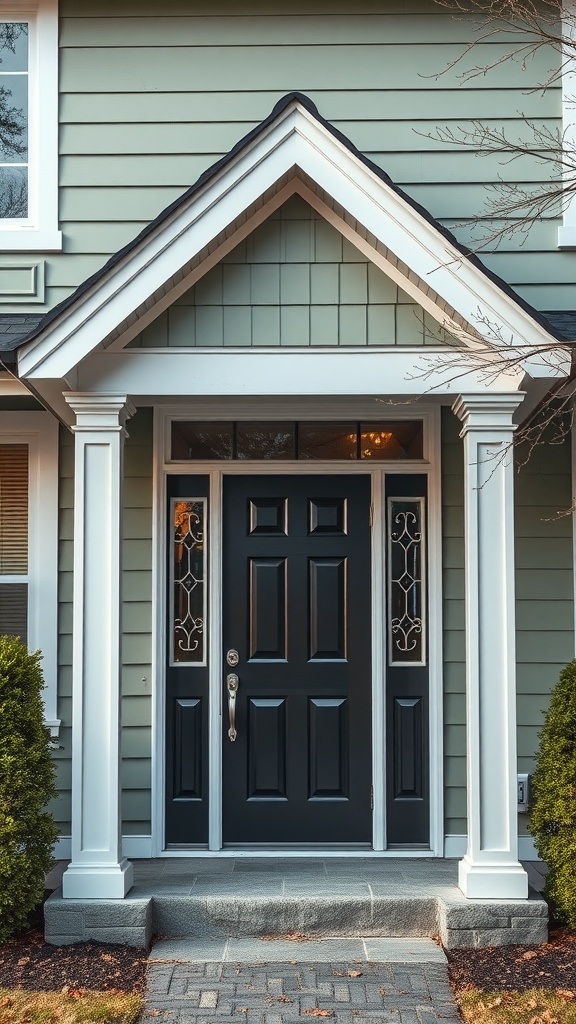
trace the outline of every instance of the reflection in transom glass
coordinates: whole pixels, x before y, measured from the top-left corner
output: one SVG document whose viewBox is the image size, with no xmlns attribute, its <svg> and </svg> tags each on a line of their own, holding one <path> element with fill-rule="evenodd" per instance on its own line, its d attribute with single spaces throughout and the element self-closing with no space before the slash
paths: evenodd
<svg viewBox="0 0 576 1024">
<path fill-rule="evenodd" d="M 355 423 L 301 423 L 299 427 L 299 458 L 326 460 L 338 459 L 355 460 L 357 456 L 357 428 Z"/>
<path fill-rule="evenodd" d="M 403 422 L 384 422 L 376 424 L 360 424 L 360 458 L 367 459 L 393 460 L 398 459 L 418 459 L 423 457 L 423 426 L 422 421 L 407 421 Z"/>
<path fill-rule="evenodd" d="M 295 423 L 242 423 L 238 422 L 236 426 L 236 449 L 235 458 L 240 459 L 295 459 Z"/>
<path fill-rule="evenodd" d="M 180 460 L 211 460 L 231 459 L 233 455 L 233 423 L 195 423 L 175 421 L 172 425 L 172 458 Z"/>
<path fill-rule="evenodd" d="M 423 459 L 423 422 L 419 420 L 366 422 L 270 422 L 200 423 L 181 421 L 172 421 L 171 458 L 178 461 L 199 460 L 319 460 L 331 461 L 370 460 L 374 461 L 417 460 Z"/>
<path fill-rule="evenodd" d="M 173 552 L 172 569 L 172 587 L 173 599 L 172 620 L 173 640 L 172 663 L 205 664 L 206 588 L 205 570 L 206 524 L 206 498 L 200 499 L 174 499 L 172 503 Z"/>
<path fill-rule="evenodd" d="M 28 216 L 28 24 L 24 22 L 0 22 L 0 219 L 20 219 Z"/>
</svg>

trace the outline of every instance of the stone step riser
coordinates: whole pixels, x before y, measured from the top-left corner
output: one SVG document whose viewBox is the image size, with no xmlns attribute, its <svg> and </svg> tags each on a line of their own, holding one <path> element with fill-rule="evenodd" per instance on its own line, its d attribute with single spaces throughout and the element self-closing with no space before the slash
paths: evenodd
<svg viewBox="0 0 576 1024">
<path fill-rule="evenodd" d="M 353 900 L 312 897 L 307 899 L 271 898 L 242 900 L 216 897 L 197 899 L 155 897 L 153 903 L 153 927 L 156 934 L 210 938 L 229 937 L 233 938 L 281 935 L 296 932 L 309 936 L 345 936 L 430 937 L 438 933 L 437 901 L 433 899 L 421 899 L 392 900 L 383 898 L 371 900 Z"/>
</svg>

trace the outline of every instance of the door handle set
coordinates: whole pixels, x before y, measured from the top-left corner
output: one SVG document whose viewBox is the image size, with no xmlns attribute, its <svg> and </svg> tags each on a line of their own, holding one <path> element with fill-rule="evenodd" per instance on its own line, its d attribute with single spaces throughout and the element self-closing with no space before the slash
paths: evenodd
<svg viewBox="0 0 576 1024">
<path fill-rule="evenodd" d="M 237 674 L 233 673 L 229 673 L 226 678 L 226 682 L 228 693 L 229 731 L 228 729 L 228 736 L 231 742 L 235 741 L 237 737 L 236 722 L 236 696 L 239 686 L 239 678 Z"/>
</svg>

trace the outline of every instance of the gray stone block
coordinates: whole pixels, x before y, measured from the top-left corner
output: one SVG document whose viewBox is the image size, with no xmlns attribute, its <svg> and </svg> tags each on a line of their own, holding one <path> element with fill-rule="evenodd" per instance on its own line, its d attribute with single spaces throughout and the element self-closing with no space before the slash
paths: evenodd
<svg viewBox="0 0 576 1024">
<path fill-rule="evenodd" d="M 153 930 L 154 934 L 208 938 L 226 937 L 227 933 L 226 929 L 218 926 L 210 917 L 207 911 L 207 901 L 205 897 L 191 897 L 163 896 L 153 898 Z"/>
<path fill-rule="evenodd" d="M 145 948 L 149 945 L 150 937 L 144 927 L 119 927 L 101 928 L 97 927 L 87 928 L 85 933 L 86 939 L 104 943 L 109 943 L 125 945 L 140 948 Z"/>
<path fill-rule="evenodd" d="M 544 943 L 548 942 L 548 927 L 547 922 L 543 922 L 539 925 L 525 926 L 519 926 L 512 929 L 511 939 L 507 940 L 514 944 L 519 944 L 528 945 Z"/>
<path fill-rule="evenodd" d="M 123 900 L 65 900 L 57 894 L 53 894 L 46 902 L 44 909 L 45 919 L 45 936 L 47 943 L 55 945 L 92 940 L 104 942 L 122 943 L 140 947 L 148 947 L 152 932 L 151 899 L 132 901 L 129 896 Z"/>
<path fill-rule="evenodd" d="M 469 902 L 466 906 L 446 906 L 446 923 L 449 928 L 459 928 L 498 927 L 510 927 L 511 918 L 501 913 L 498 906 L 475 905 Z"/>
<path fill-rule="evenodd" d="M 84 919 L 86 927 L 92 926 L 107 927 L 113 925 L 124 927 L 145 927 L 150 908 L 150 899 L 140 899 L 134 900 L 129 897 L 120 901 L 94 901 L 87 905 L 84 912 Z"/>
<path fill-rule="evenodd" d="M 454 930 L 440 931 L 440 938 L 443 945 L 446 949 L 468 948 L 476 945 L 475 938 L 475 931 L 463 929 L 461 930 Z"/>
<path fill-rule="evenodd" d="M 46 932 L 45 936 L 45 940 L 48 944 L 56 946 L 65 946 L 75 944 L 82 940 L 76 935 L 64 935 L 52 934 L 48 935 Z"/>
<path fill-rule="evenodd" d="M 84 917 L 81 911 L 65 908 L 58 904 L 52 904 L 49 899 L 45 905 L 45 925 L 46 941 L 51 942 L 50 936 L 55 935 L 77 935 L 76 942 L 83 937 L 84 929 Z"/>
<path fill-rule="evenodd" d="M 381 897 L 375 897 L 373 901 L 372 919 L 370 923 L 370 930 L 363 934 L 387 937 L 424 937 L 433 935 L 437 930 L 437 908 L 435 899 L 385 899 Z"/>
</svg>

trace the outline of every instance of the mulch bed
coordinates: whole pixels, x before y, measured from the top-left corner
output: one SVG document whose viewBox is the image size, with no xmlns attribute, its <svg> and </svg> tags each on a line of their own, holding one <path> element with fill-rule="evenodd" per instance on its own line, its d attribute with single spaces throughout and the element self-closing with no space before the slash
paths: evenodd
<svg viewBox="0 0 576 1024">
<path fill-rule="evenodd" d="M 549 943 L 530 947 L 522 946 L 512 946 L 466 949 L 447 951 L 451 984 L 456 991 L 470 986 L 487 990 L 525 990 L 533 988 L 550 988 L 576 991 L 576 933 L 558 927 L 550 929 Z"/>
<path fill-rule="evenodd" d="M 0 988 L 20 988 L 30 991 L 59 991 L 66 986 L 74 989 L 113 990 L 125 992 L 140 993 L 144 991 L 147 959 L 147 950 L 123 946 L 91 942 L 70 946 L 55 947 L 44 942 L 42 910 L 40 908 L 31 915 L 30 927 L 0 947 Z"/>
</svg>

